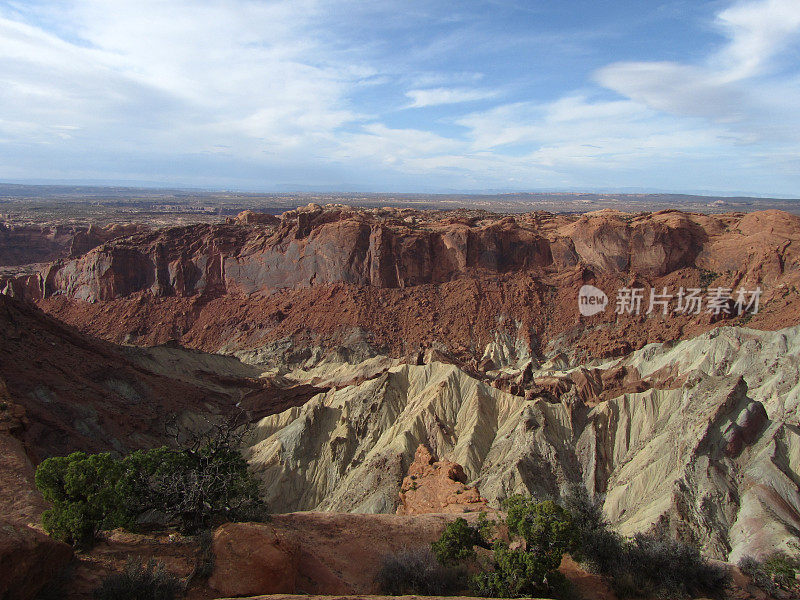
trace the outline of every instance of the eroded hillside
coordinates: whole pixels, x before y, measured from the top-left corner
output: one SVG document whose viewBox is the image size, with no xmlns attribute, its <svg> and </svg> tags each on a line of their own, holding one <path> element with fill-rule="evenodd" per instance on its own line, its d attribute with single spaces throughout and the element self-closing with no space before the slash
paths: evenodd
<svg viewBox="0 0 800 600">
<path fill-rule="evenodd" d="M 759 314 L 734 316 L 729 320 L 762 329 L 777 329 L 800 319 L 798 252 L 800 218 L 777 211 L 721 215 L 705 215 L 670 211 L 636 214 L 602 211 L 579 216 L 542 213 L 506 216 L 480 211 L 443 212 L 311 205 L 276 216 L 246 213 L 226 224 L 169 228 L 111 240 L 74 259 L 59 260 L 38 271 L 4 279 L 8 293 L 39 302 L 45 310 L 85 331 L 119 343 L 154 344 L 175 340 L 182 345 L 215 353 L 265 349 L 271 355 L 288 342 L 296 360 L 303 360 L 302 349 L 368 345 L 372 352 L 403 356 L 434 345 L 466 363 L 481 361 L 486 344 L 501 334 L 512 338 L 511 346 L 542 356 L 558 348 L 581 360 L 602 356 L 619 356 L 647 343 L 697 335 L 713 326 L 713 314 L 617 315 L 613 309 L 618 289 L 636 286 L 648 291 L 686 287 L 763 288 Z M 608 311 L 592 317 L 580 317 L 576 303 L 578 289 L 587 283 L 603 289 L 612 300 Z"/>
<path fill-rule="evenodd" d="M 267 501 L 278 511 L 315 510 L 354 512 L 396 512 L 401 482 L 420 443 L 431 449 L 435 455 L 462 465 L 470 483 L 494 506 L 512 493 L 531 493 L 539 497 L 557 496 L 572 484 L 581 483 L 603 500 L 606 514 L 625 535 L 660 527 L 702 545 L 711 556 L 733 559 L 783 546 L 800 527 L 800 435 L 797 424 L 800 419 L 800 327 L 771 332 L 725 327 L 677 344 L 653 344 L 624 358 L 588 369 L 549 365 L 533 371 L 532 382 L 562 381 L 563 393 L 532 392 L 525 398 L 501 391 L 449 364 L 397 365 L 371 379 L 314 397 L 306 404 L 260 420 L 249 443 L 248 458 L 265 485 Z M 638 373 L 638 392 L 608 393 L 603 401 L 591 394 L 592 380 L 623 369 Z"/>
</svg>

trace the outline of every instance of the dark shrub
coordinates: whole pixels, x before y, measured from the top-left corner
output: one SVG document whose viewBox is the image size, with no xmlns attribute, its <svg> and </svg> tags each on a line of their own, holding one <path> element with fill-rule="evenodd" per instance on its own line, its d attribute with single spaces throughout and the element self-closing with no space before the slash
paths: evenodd
<svg viewBox="0 0 800 600">
<path fill-rule="evenodd" d="M 205 580 L 211 576 L 214 564 L 214 557 L 212 545 L 213 541 L 213 533 L 211 529 L 202 531 L 197 535 L 197 539 L 199 547 L 193 571 L 190 580 L 198 579 Z"/>
<path fill-rule="evenodd" d="M 419 595 L 434 596 L 449 595 L 458 591 L 458 581 L 463 579 L 463 574 L 454 568 L 446 567 L 439 563 L 431 549 L 427 547 L 418 547 L 410 549 L 405 549 L 385 557 L 378 575 L 377 581 L 382 592 L 388 595 Z"/>
<path fill-rule="evenodd" d="M 620 557 L 611 572 L 615 589 L 622 596 L 655 596 L 673 598 L 720 594 L 728 584 L 729 574 L 724 566 L 712 564 L 702 556 L 697 548 L 676 540 L 638 533 L 629 541 L 625 543 Z"/>
<path fill-rule="evenodd" d="M 572 556 L 593 573 L 610 574 L 620 559 L 623 551 L 624 543 L 623 538 L 611 529 L 603 516 L 601 504 L 590 497 L 586 489 L 579 485 L 571 488 L 563 500 L 564 506 L 572 516 L 579 542 Z"/>
<path fill-rule="evenodd" d="M 152 510 L 163 512 L 171 519 L 177 520 L 183 532 L 195 533 L 207 527 L 214 518 L 231 521 L 251 519 L 260 506 L 258 483 L 248 471 L 247 463 L 237 449 L 209 443 L 196 449 L 171 450 L 166 448 L 134 452 L 123 460 L 125 471 L 130 477 L 128 488 L 131 506 L 137 506 L 137 512 Z"/>
<path fill-rule="evenodd" d="M 563 554 L 574 551 L 578 546 L 577 531 L 570 513 L 561 506 L 550 500 L 539 502 L 531 498 L 516 495 L 509 498 L 505 503 L 507 514 L 506 522 L 510 533 L 518 535 L 525 540 L 527 552 L 535 554 L 547 573 L 557 570 L 561 562 Z"/>
<path fill-rule="evenodd" d="M 212 425 L 205 431 L 192 437 L 181 449 L 161 448 L 136 451 L 121 459 L 114 458 L 108 453 L 91 455 L 77 452 L 65 457 L 54 457 L 41 462 L 36 473 L 36 486 L 54 507 L 43 514 L 43 525 L 50 535 L 81 548 L 88 548 L 93 544 L 98 531 L 119 527 L 134 528 L 139 515 L 146 513 L 163 515 L 165 522 L 176 522 L 185 533 L 196 533 L 218 521 L 262 520 L 265 516 L 264 506 L 260 500 L 258 481 L 249 473 L 247 463 L 239 451 L 243 428 L 234 417 L 221 424 Z"/>
<path fill-rule="evenodd" d="M 507 511 L 506 523 L 509 533 L 524 540 L 524 548 L 510 548 L 505 542 L 497 541 L 493 546 L 493 559 L 491 569 L 473 576 L 473 586 L 478 596 L 511 598 L 527 596 L 552 595 L 563 597 L 567 596 L 568 587 L 564 577 L 558 570 L 563 554 L 572 551 L 577 545 L 576 529 L 570 513 L 553 501 L 539 502 L 531 498 L 516 495 L 509 498 L 504 504 Z"/>
<path fill-rule="evenodd" d="M 777 587 L 765 569 L 763 563 L 750 556 L 744 556 L 739 561 L 738 566 L 741 572 L 751 578 L 754 584 L 761 589 L 771 595 L 777 591 Z"/>
<path fill-rule="evenodd" d="M 36 470 L 35 481 L 44 498 L 53 504 L 52 508 L 43 513 L 43 525 L 46 531 L 56 538 L 81 548 L 86 548 L 92 545 L 98 531 L 131 524 L 131 515 L 127 507 L 127 500 L 119 485 L 120 481 L 124 478 L 121 463 L 106 453 L 91 455 L 76 451 L 68 456 L 45 459 Z"/>
<path fill-rule="evenodd" d="M 789 556 L 786 552 L 778 551 L 767 556 L 763 563 L 765 571 L 768 573 L 774 583 L 779 586 L 786 589 L 791 588 L 797 584 L 797 574 L 800 573 L 800 559 Z"/>
<path fill-rule="evenodd" d="M 520 496 L 513 496 L 506 501 L 507 515 L 505 523 L 510 534 L 516 538 L 521 547 L 513 548 L 503 541 L 497 541 L 493 544 L 490 564 L 482 564 L 480 560 L 472 563 L 482 570 L 469 579 L 477 595 L 488 597 L 514 597 L 533 596 L 546 594 L 567 597 L 569 588 L 563 576 L 557 571 L 564 553 L 576 547 L 575 529 L 570 513 L 552 501 L 540 502 Z M 481 515 L 476 525 L 471 525 L 461 517 L 447 525 L 438 541 L 432 543 L 432 549 L 437 560 L 444 565 L 460 565 L 462 577 L 466 572 L 466 562 L 476 559 L 475 547 L 488 548 L 496 524 L 489 521 L 485 515 Z"/>
<path fill-rule="evenodd" d="M 752 579 L 754 584 L 767 593 L 774 594 L 780 589 L 789 590 L 795 592 L 800 591 L 800 585 L 796 577 L 800 571 L 800 558 L 790 556 L 785 552 L 779 551 L 771 554 L 761 561 L 749 556 L 742 557 L 738 565 L 740 570 Z"/>
<path fill-rule="evenodd" d="M 523 549 L 510 549 L 504 542 L 497 542 L 493 549 L 493 570 L 479 573 L 473 577 L 473 587 L 477 596 L 504 598 L 535 597 L 555 593 L 564 585 L 564 578 L 557 570 L 549 568 L 553 565 L 546 557 Z"/>
<path fill-rule="evenodd" d="M 589 570 L 612 578 L 612 583 L 618 595 L 625 597 L 639 596 L 686 597 L 693 594 L 717 595 L 726 587 L 729 575 L 726 568 L 713 564 L 702 556 L 697 548 L 678 541 L 654 535 L 638 534 L 628 541 L 611 529 L 603 516 L 600 503 L 593 500 L 583 486 L 574 486 L 564 498 L 564 505 L 572 515 L 580 543 L 574 553 L 575 558 L 584 564 Z"/>
<path fill-rule="evenodd" d="M 103 582 L 94 592 L 94 597 L 98 600 L 172 600 L 183 595 L 183 587 L 177 578 L 165 570 L 163 566 L 152 559 L 145 565 L 130 559 L 125 568 L 124 572 L 110 575 Z"/>
<path fill-rule="evenodd" d="M 479 527 L 471 525 L 463 518 L 459 518 L 447 524 L 439 540 L 433 542 L 431 546 L 436 559 L 443 565 L 452 565 L 475 557 L 475 546 L 488 546 L 483 539 Z"/>
</svg>

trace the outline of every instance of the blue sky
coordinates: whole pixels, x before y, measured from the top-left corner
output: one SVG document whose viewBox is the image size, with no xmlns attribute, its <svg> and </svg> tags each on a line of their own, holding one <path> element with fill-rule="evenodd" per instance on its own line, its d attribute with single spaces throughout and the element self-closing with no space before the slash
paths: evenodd
<svg viewBox="0 0 800 600">
<path fill-rule="evenodd" d="M 0 1 L 0 180 L 100 181 L 268 191 L 302 189 L 394 191 L 605 190 L 702 191 L 800 197 L 800 0 L 686 1 L 627 0 L 495 1 L 233 0 L 91 0 L 33 1 Z"/>
</svg>

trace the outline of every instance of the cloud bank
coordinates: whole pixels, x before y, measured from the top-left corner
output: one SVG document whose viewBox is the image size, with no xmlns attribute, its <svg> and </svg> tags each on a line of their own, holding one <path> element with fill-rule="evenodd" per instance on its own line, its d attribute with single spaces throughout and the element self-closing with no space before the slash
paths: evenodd
<svg viewBox="0 0 800 600">
<path fill-rule="evenodd" d="M 704 53 L 686 51 L 687 60 L 665 60 L 662 56 L 618 61 L 595 40 L 603 38 L 590 21 L 502 37 L 494 28 L 493 14 L 476 17 L 478 2 L 456 13 L 439 3 L 395 2 L 359 3 L 352 0 L 289 0 L 117 1 L 82 0 L 63 2 L 0 2 L 0 179 L 102 179 L 252 189 L 318 186 L 340 189 L 356 184 L 376 190 L 503 189 L 636 187 L 673 190 L 703 189 L 800 196 L 800 70 L 797 66 L 800 6 L 796 0 L 760 0 L 731 4 L 700 24 L 708 30 Z M 574 68 L 547 70 L 542 48 Z M 620 34 L 631 41 L 638 35 L 633 28 Z"/>
</svg>

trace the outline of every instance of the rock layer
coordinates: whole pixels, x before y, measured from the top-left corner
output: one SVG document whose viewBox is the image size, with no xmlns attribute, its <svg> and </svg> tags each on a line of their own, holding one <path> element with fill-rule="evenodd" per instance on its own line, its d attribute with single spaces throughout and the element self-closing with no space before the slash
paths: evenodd
<svg viewBox="0 0 800 600">
<path fill-rule="evenodd" d="M 0 266 L 14 266 L 48 262 L 63 258 L 76 258 L 107 241 L 146 230 L 144 226 L 134 224 L 120 225 L 116 224 L 99 227 L 95 225 L 85 226 L 61 225 L 48 226 L 28 225 L 17 225 L 0 221 Z"/>
<path fill-rule="evenodd" d="M 341 345 L 343 337 L 358 328 L 396 357 L 425 344 L 445 344 L 445 350 L 464 362 L 484 360 L 484 348 L 500 334 L 514 337 L 511 347 L 542 355 L 562 345 L 579 358 L 622 355 L 650 342 L 691 336 L 715 326 L 712 316 L 614 315 L 616 289 L 634 285 L 646 288 L 644 313 L 650 289 L 723 286 L 733 289 L 763 287 L 762 312 L 747 319 L 750 326 L 773 329 L 800 322 L 798 251 L 800 218 L 777 211 L 723 215 L 701 215 L 672 211 L 635 215 L 606 210 L 580 216 L 539 213 L 506 216 L 478 211 L 441 212 L 311 205 L 273 217 L 246 216 L 221 224 L 170 228 L 111 240 L 74 259 L 57 261 L 43 269 L 0 283 L 17 295 L 36 300 L 47 310 L 80 328 L 118 342 L 162 343 L 170 339 L 207 351 L 253 350 L 287 339 L 299 347 Z M 582 318 L 577 311 L 577 291 L 584 283 L 597 285 L 611 297 L 611 308 L 596 317 Z"/>
</svg>

